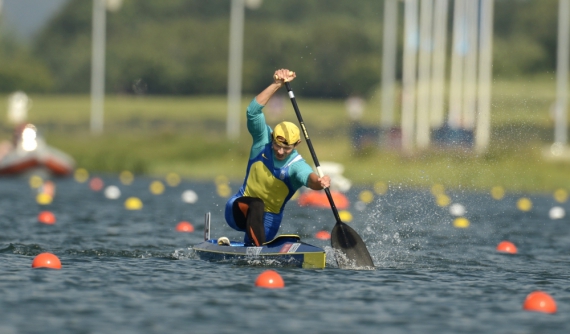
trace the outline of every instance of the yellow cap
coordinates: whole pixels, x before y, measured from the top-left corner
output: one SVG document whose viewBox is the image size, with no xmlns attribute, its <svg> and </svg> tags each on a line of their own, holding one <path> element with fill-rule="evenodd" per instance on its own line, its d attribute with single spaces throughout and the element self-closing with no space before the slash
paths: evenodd
<svg viewBox="0 0 570 334">
<path fill-rule="evenodd" d="M 297 144 L 300 140 L 300 132 L 298 127 L 294 124 L 290 122 L 284 121 L 275 126 L 273 133 L 273 138 L 277 141 L 286 145 L 293 145 Z M 279 136 L 285 139 L 283 140 L 278 139 Z"/>
</svg>

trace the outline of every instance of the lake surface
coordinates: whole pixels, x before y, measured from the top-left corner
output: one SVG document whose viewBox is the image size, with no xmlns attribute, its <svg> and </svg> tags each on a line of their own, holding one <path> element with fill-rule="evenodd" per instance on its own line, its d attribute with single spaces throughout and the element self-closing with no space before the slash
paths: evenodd
<svg viewBox="0 0 570 334">
<path fill-rule="evenodd" d="M 275 268 L 285 280 L 285 289 L 261 289 L 254 286 L 256 277 L 267 268 L 211 263 L 199 260 L 193 253 L 192 246 L 202 241 L 204 213 L 212 212 L 212 237 L 226 236 L 241 241 L 241 235 L 227 227 L 223 219 L 224 198 L 218 196 L 215 183 L 183 182 L 175 187 L 167 186 L 163 194 L 154 196 L 149 190 L 150 178 L 138 178 L 129 186 L 121 184 L 117 176 L 102 176 L 105 186 L 117 185 L 122 196 L 114 200 L 106 198 L 103 191 L 92 191 L 87 183 L 78 183 L 72 178 L 54 180 L 58 191 L 51 205 L 38 205 L 27 179 L 0 179 L 0 333 L 236 333 L 240 332 L 309 333 L 570 333 L 570 218 L 551 219 L 548 212 L 554 205 L 569 210 L 569 203 L 557 203 L 551 194 L 507 194 L 502 200 L 495 200 L 489 194 L 466 191 L 446 191 L 452 202 L 463 204 L 470 226 L 456 229 L 448 206 L 439 207 L 429 189 L 408 189 L 391 186 L 388 192 L 366 205 L 358 204 L 360 191 L 373 189 L 354 188 L 348 193 L 353 219 L 350 224 L 366 242 L 377 268 L 369 271 L 339 270 L 332 256 L 328 256 L 325 270 Z M 329 242 L 313 238 L 317 230 L 332 230 L 334 219 L 330 209 L 302 207 L 292 200 L 289 205 L 280 233 L 297 233 L 306 242 L 323 247 L 332 255 Z M 527 295 L 536 289 L 548 292 L 557 301 L 558 313 L 551 314 L 523 311 L 522 305 Z M 62 262 L 62 270 L 31 269 L 33 257 L 42 252 L 53 252 Z M 53 212 L 58 220 L 53 226 L 38 223 L 37 214 L 44 209 Z M 504 239 L 518 246 L 518 255 L 498 253 L 495 248 Z M 125 210 L 124 202 L 130 195 L 140 198 L 145 206 L 140 210 Z M 175 225 L 181 221 L 190 221 L 197 228 L 194 233 L 175 232 Z M 196 204 L 185 203 L 180 195 L 189 188 L 199 194 Z M 532 210 L 525 212 L 517 209 L 517 201 L 524 196 L 532 200 Z M 239 185 L 231 184 L 232 194 Z"/>
</svg>

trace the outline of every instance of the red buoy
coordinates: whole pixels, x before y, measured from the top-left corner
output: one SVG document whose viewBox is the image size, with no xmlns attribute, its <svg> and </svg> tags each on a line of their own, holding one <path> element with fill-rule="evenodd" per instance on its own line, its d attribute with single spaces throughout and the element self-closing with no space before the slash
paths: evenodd
<svg viewBox="0 0 570 334">
<path fill-rule="evenodd" d="M 48 211 L 43 211 L 38 214 L 38 222 L 45 224 L 51 225 L 55 224 L 56 220 L 56 218 L 54 214 L 52 212 Z"/>
<path fill-rule="evenodd" d="M 192 224 L 191 223 L 186 221 L 181 221 L 183 222 L 179 222 L 176 227 L 176 231 L 181 232 L 187 232 L 189 233 L 194 232 L 194 228 Z"/>
<path fill-rule="evenodd" d="M 95 177 L 91 179 L 89 183 L 90 188 L 94 191 L 99 191 L 103 189 L 104 184 L 103 180 L 97 177 Z"/>
<path fill-rule="evenodd" d="M 329 240 L 331 237 L 330 233 L 328 231 L 322 230 L 315 234 L 315 238 L 322 240 Z"/>
<path fill-rule="evenodd" d="M 497 246 L 497 251 L 511 254 L 515 254 L 517 253 L 517 249 L 515 245 L 512 243 L 508 241 L 501 241 Z"/>
<path fill-rule="evenodd" d="M 61 269 L 61 263 L 58 257 L 53 254 L 49 253 L 41 253 L 35 257 L 32 263 L 32 268 L 44 268 L 57 269 Z"/>
<path fill-rule="evenodd" d="M 310 190 L 305 192 L 300 195 L 297 201 L 300 206 L 309 206 L 325 208 L 330 208 L 330 203 L 327 196 L 325 192 L 312 190 Z M 330 191 L 332 197 L 334 202 L 337 209 L 342 210 L 347 209 L 350 205 L 348 198 L 342 193 L 338 191 Z"/>
<path fill-rule="evenodd" d="M 524 302 L 523 307 L 524 310 L 548 313 L 556 313 L 557 309 L 556 303 L 552 297 L 548 294 L 542 291 L 534 291 L 527 296 Z"/>
<path fill-rule="evenodd" d="M 273 270 L 266 270 L 260 274 L 257 278 L 255 282 L 255 286 L 263 288 L 267 288 L 271 289 L 278 288 L 284 288 L 285 284 L 280 274 Z"/>
</svg>

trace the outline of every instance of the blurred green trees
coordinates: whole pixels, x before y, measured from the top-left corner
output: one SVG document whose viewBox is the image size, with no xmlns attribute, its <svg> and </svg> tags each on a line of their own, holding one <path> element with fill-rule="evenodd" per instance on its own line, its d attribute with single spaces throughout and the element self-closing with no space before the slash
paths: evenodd
<svg viewBox="0 0 570 334">
<path fill-rule="evenodd" d="M 259 9 L 246 10 L 243 93 L 253 94 L 268 83 L 268 74 L 277 68 L 287 67 L 295 70 L 299 76 L 295 89 L 306 96 L 345 97 L 354 94 L 365 95 L 371 93 L 379 84 L 381 68 L 383 1 L 369 0 L 336 1 L 318 0 L 291 0 L 285 1 L 265 0 Z M 226 92 L 227 80 L 230 0 L 175 0 L 163 1 L 141 0 L 124 0 L 123 7 L 117 12 L 107 14 L 106 90 L 110 93 L 141 94 L 222 94 Z M 30 51 L 5 36 L 0 39 L 0 91 L 7 92 L 17 90 L 63 93 L 89 93 L 91 64 L 91 27 L 92 1 L 71 0 L 37 37 Z M 495 0 L 494 76 L 520 76 L 555 71 L 558 0 Z M 400 2 L 400 14 L 404 6 Z"/>
</svg>

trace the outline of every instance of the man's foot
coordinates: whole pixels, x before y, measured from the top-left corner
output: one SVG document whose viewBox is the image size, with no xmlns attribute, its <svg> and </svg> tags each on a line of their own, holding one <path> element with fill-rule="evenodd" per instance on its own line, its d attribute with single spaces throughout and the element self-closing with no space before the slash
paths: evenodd
<svg viewBox="0 0 570 334">
<path fill-rule="evenodd" d="M 228 238 L 226 237 L 219 237 L 217 241 L 218 245 L 221 245 L 230 246 L 230 242 Z"/>
</svg>

